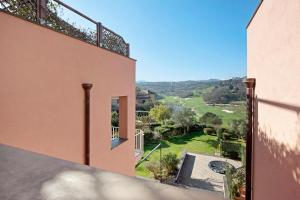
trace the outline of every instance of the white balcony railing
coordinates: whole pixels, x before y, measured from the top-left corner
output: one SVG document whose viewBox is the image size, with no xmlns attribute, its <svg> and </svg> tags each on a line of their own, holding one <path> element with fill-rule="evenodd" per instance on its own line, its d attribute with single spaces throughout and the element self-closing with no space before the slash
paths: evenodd
<svg viewBox="0 0 300 200">
<path fill-rule="evenodd" d="M 141 152 L 141 153 L 144 152 L 144 132 L 142 130 L 138 129 L 136 129 L 135 136 L 135 150 Z"/>
<path fill-rule="evenodd" d="M 112 126 L 112 139 L 111 137 L 112 140 L 117 139 L 121 138 L 120 137 L 119 131 L 119 127 L 116 127 Z"/>
<path fill-rule="evenodd" d="M 135 132 L 135 151 L 142 152 L 144 152 L 144 132 L 140 129 L 136 129 Z M 112 126 L 112 135 L 111 139 L 112 141 L 116 139 L 120 139 L 120 136 L 119 127 L 116 127 Z"/>
</svg>

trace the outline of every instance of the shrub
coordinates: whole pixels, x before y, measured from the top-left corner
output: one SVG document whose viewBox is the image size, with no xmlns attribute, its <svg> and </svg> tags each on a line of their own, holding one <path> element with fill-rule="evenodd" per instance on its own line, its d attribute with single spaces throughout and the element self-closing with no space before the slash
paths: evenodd
<svg viewBox="0 0 300 200">
<path fill-rule="evenodd" d="M 186 127 L 183 126 L 179 124 L 174 125 L 168 124 L 164 125 L 162 125 L 154 128 L 154 131 L 158 133 L 162 136 L 162 139 L 167 139 L 173 136 L 182 135 L 184 135 L 186 131 Z M 191 130 L 197 129 L 197 130 L 201 129 L 197 127 L 192 127 Z"/>
<path fill-rule="evenodd" d="M 159 126 L 154 129 L 156 133 L 157 131 L 158 135 L 162 137 L 162 139 L 168 139 L 171 135 L 170 130 L 171 132 L 172 126 L 164 125 L 160 126 Z"/>
<path fill-rule="evenodd" d="M 153 173 L 153 175 L 155 179 L 160 179 L 161 177 L 160 169 L 160 165 L 159 162 L 155 161 L 151 161 L 145 164 L 146 169 Z"/>
<path fill-rule="evenodd" d="M 237 135 L 229 131 L 227 132 L 223 132 L 222 135 L 223 140 L 237 140 L 238 139 Z"/>
<path fill-rule="evenodd" d="M 205 134 L 212 135 L 216 135 L 216 133 L 215 129 L 211 127 L 206 127 L 208 128 L 204 128 L 203 130 Z"/>
<path fill-rule="evenodd" d="M 245 120 L 232 120 L 230 123 L 230 128 L 231 132 L 235 134 L 236 136 L 234 137 L 238 138 L 242 138 L 245 139 L 246 135 L 247 128 Z"/>
<path fill-rule="evenodd" d="M 228 198 L 228 199 L 233 200 L 237 198 L 235 197 L 240 197 L 241 195 L 240 190 L 241 188 L 245 188 L 246 184 L 246 180 L 245 179 L 246 175 L 245 171 L 245 167 L 241 167 L 235 170 L 231 168 L 226 168 L 226 173 L 225 178 L 226 176 L 225 188 Z"/>
<path fill-rule="evenodd" d="M 179 160 L 176 155 L 177 154 L 171 153 L 169 153 L 165 155 L 162 158 L 161 163 L 162 161 L 162 166 L 166 172 L 168 176 L 172 174 L 177 170 L 177 166 L 179 162 Z"/>
<path fill-rule="evenodd" d="M 218 116 L 215 114 L 210 112 L 206 112 L 199 120 L 201 124 L 202 123 L 207 125 L 220 126 L 222 123 L 222 119 Z"/>
<path fill-rule="evenodd" d="M 223 132 L 227 129 L 223 128 L 219 128 L 217 131 L 217 140 L 219 145 L 221 141 L 224 140 L 223 137 Z"/>
<path fill-rule="evenodd" d="M 237 140 L 238 138 L 238 136 L 233 132 L 228 129 L 224 128 L 219 128 L 217 132 L 218 139 L 219 141 L 222 140 Z"/>
<path fill-rule="evenodd" d="M 225 157 L 226 157 L 239 160 L 241 159 L 240 154 L 241 144 L 237 143 L 238 142 L 225 141 L 221 141 L 220 144 L 221 155 Z"/>
<path fill-rule="evenodd" d="M 152 131 L 149 129 L 145 129 L 144 132 L 144 140 L 146 141 L 150 141 L 154 139 L 154 135 L 153 131 Z"/>
<path fill-rule="evenodd" d="M 155 120 L 153 119 L 148 115 L 149 116 L 137 116 L 136 119 L 137 121 L 141 121 L 144 125 L 144 126 L 148 126 L 153 123 L 155 123 Z"/>
<path fill-rule="evenodd" d="M 220 134 L 224 132 L 227 132 L 229 130 L 223 127 L 220 128 L 218 128 L 217 133 Z"/>
<path fill-rule="evenodd" d="M 149 126 L 151 130 L 154 130 L 155 128 L 160 126 L 162 124 L 158 123 L 151 123 Z"/>
<path fill-rule="evenodd" d="M 246 167 L 246 150 L 245 146 L 241 145 L 240 152 L 240 157 L 244 167 L 245 165 Z"/>
<path fill-rule="evenodd" d="M 207 126 L 196 124 L 194 124 L 190 129 L 190 131 L 203 131 L 203 129 Z"/>
<path fill-rule="evenodd" d="M 136 129 L 143 129 L 144 127 L 144 123 L 142 121 L 136 120 Z"/>
<path fill-rule="evenodd" d="M 228 196 L 228 199 L 233 200 L 236 195 L 235 196 L 236 192 L 236 188 L 233 182 L 233 174 L 234 172 L 232 168 L 228 168 L 227 166 L 226 171 L 226 175 L 225 173 L 226 181 L 226 187 L 225 185 L 226 192 Z"/>
<path fill-rule="evenodd" d="M 171 135 L 174 136 L 180 135 L 184 135 L 186 128 L 178 124 L 176 125 L 174 125 L 173 129 L 171 131 Z"/>
<path fill-rule="evenodd" d="M 167 124 L 165 125 L 175 125 L 175 122 L 173 120 L 169 119 L 168 120 L 167 119 L 165 123 Z"/>
</svg>

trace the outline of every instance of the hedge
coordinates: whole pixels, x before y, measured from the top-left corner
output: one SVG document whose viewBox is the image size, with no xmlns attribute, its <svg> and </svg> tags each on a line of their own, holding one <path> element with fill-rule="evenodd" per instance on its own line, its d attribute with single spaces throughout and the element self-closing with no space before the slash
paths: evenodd
<svg viewBox="0 0 300 200">
<path fill-rule="evenodd" d="M 225 157 L 227 157 L 233 159 L 241 160 L 241 144 L 236 142 L 228 141 L 221 140 L 220 143 L 220 147 L 221 155 Z"/>
</svg>

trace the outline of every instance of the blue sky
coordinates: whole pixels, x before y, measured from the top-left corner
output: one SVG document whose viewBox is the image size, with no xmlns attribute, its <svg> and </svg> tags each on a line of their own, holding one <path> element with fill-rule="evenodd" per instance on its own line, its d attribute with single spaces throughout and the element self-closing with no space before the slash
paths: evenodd
<svg viewBox="0 0 300 200">
<path fill-rule="evenodd" d="M 88 0 L 62 0 L 66 3 L 77 9 L 123 36 L 126 41 L 130 43 L 131 51 L 131 57 L 137 59 L 137 70 L 136 79 L 150 81 L 171 81 L 194 80 L 201 80 L 213 78 L 224 79 L 239 76 L 244 76 L 246 73 L 246 26 L 257 5 L 259 0 Z"/>
</svg>

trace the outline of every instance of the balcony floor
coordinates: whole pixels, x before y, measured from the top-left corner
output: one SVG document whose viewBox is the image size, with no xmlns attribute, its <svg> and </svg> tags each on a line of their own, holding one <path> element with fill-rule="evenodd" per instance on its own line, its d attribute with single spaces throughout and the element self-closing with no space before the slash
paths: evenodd
<svg viewBox="0 0 300 200">
<path fill-rule="evenodd" d="M 141 179 L 108 172 L 101 170 L 78 164 L 27 151 L 22 150 L 0 144 L 0 200 L 48 200 L 101 200 L 155 200 L 181 199 L 198 200 L 219 200 L 224 198 L 220 194 L 204 190 L 172 186 L 158 183 L 158 182 Z"/>
</svg>

